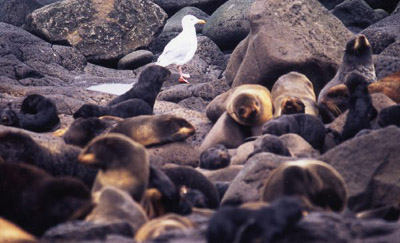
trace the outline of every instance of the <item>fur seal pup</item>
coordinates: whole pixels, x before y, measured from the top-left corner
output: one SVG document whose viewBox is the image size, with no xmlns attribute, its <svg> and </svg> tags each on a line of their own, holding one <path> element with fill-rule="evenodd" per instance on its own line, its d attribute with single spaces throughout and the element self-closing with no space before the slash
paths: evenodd
<svg viewBox="0 0 400 243">
<path fill-rule="evenodd" d="M 36 94 L 32 94 L 27 96 L 23 101 L 21 107 L 20 112 L 18 112 L 8 109 L 2 111 L 0 121 L 2 125 L 17 127 L 36 132 L 46 132 L 51 131 L 57 128 L 60 124 L 60 120 L 57 113 L 57 108 L 55 104 L 52 100 L 40 95 Z"/>
<path fill-rule="evenodd" d="M 302 218 L 302 206 L 299 200 L 291 198 L 284 198 L 274 202 L 269 206 L 264 206 L 256 210 L 244 208 L 236 208 L 229 206 L 221 208 L 210 218 L 206 232 L 207 243 L 220 243 L 243 242 L 274 242 L 283 233 L 288 229 L 296 224 Z"/>
<path fill-rule="evenodd" d="M 303 138 L 313 147 L 321 151 L 322 147 L 323 149 L 326 134 L 326 130 L 321 120 L 315 116 L 307 114 L 292 114 L 290 115 L 283 115 L 270 121 L 269 121 L 262 126 L 262 134 L 271 134 L 277 136 L 289 133 L 293 133 L 297 134 Z"/>
<path fill-rule="evenodd" d="M 144 101 L 140 99 L 133 98 L 114 105 L 109 106 L 105 106 L 105 107 L 93 104 L 85 104 L 78 109 L 73 115 L 73 118 L 76 119 L 81 117 L 84 118 L 92 117 L 111 116 L 126 118 L 133 117 L 141 115 L 152 115 L 153 111 L 151 107 Z"/>
<path fill-rule="evenodd" d="M 96 205 L 92 211 L 84 220 L 89 221 L 96 223 L 108 223 L 127 222 L 132 227 L 132 231 L 135 232 L 145 223 L 149 220 L 148 219 L 145 212 L 139 203 L 135 202 L 131 196 L 127 192 L 112 186 L 107 186 L 102 189 L 97 198 L 94 198 Z"/>
<path fill-rule="evenodd" d="M 177 230 L 183 230 L 192 228 L 196 225 L 193 222 L 186 218 L 175 214 L 167 214 L 165 216 L 151 220 L 142 226 L 137 232 L 134 237 L 135 241 L 140 242 L 146 242 L 151 241 L 164 234 L 172 230 L 176 231 Z"/>
<path fill-rule="evenodd" d="M 312 159 L 303 159 L 301 160 L 293 161 L 284 163 L 277 168 L 273 170 L 266 180 L 263 189 L 261 190 L 262 200 L 268 202 L 272 202 L 277 199 L 286 196 L 295 196 L 300 198 L 306 206 L 312 209 L 319 208 L 335 211 L 341 211 L 345 209 L 347 202 L 347 188 L 343 178 L 333 167 L 326 163 Z"/>
<path fill-rule="evenodd" d="M 125 119 L 117 124 L 117 125 L 109 131 L 112 133 L 118 133 L 126 135 L 135 141 L 145 146 L 160 144 L 164 144 L 170 142 L 174 142 L 184 140 L 195 133 L 195 128 L 185 119 L 173 115 L 165 114 L 160 115 L 144 115 Z"/>
<path fill-rule="evenodd" d="M 231 89 L 217 97 L 209 104 L 206 111 L 207 117 L 211 120 L 217 119 L 217 121 L 212 128 L 203 141 L 200 150 L 203 151 L 217 144 L 222 144 L 228 148 L 235 148 L 242 144 L 246 137 L 260 135 L 260 126 L 269 120 L 273 118 L 271 95 L 268 89 L 260 85 L 246 84 Z"/>
<path fill-rule="evenodd" d="M 85 217 L 88 212 L 92 209 L 91 197 L 88 188 L 80 181 L 74 178 L 66 177 L 54 177 L 39 168 L 24 163 L 12 162 L 0 163 L 0 194 L 4 195 L 0 201 L 0 216 L 5 218 L 17 224 L 25 230 L 37 236 L 41 235 L 49 228 L 67 220 Z"/>
<path fill-rule="evenodd" d="M 380 127 L 385 127 L 391 125 L 395 125 L 399 127 L 400 127 L 400 105 L 393 105 L 395 106 L 390 106 L 385 108 L 380 111 L 378 118 L 378 123 Z"/>
<path fill-rule="evenodd" d="M 78 163 L 77 159 L 81 149 L 74 146 L 64 144 L 61 140 L 59 144 L 55 142 L 54 145 L 43 145 L 33 139 L 29 134 L 19 131 L 8 130 L 8 131 L 0 132 L 0 155 L 4 160 L 6 162 L 12 162 L 17 161 L 22 162 L 36 166 L 44 170 L 54 176 L 70 176 L 78 178 L 83 181 L 86 185 L 91 186 L 96 176 L 97 170 L 85 166 Z"/>
<path fill-rule="evenodd" d="M 372 103 L 371 97 L 368 91 L 368 84 L 363 75 L 356 73 L 352 73 L 347 76 L 346 83 L 350 96 L 349 101 L 349 110 L 342 133 L 342 137 L 343 141 L 349 139 L 353 137 L 360 131 L 364 129 L 371 129 L 370 121 L 376 117 L 377 112 Z"/>
<path fill-rule="evenodd" d="M 376 82 L 377 78 L 376 77 L 375 70 L 372 57 L 372 48 L 368 40 L 365 35 L 359 34 L 347 42 L 344 55 L 343 56 L 342 63 L 333 79 L 327 83 L 321 91 L 318 97 L 318 103 L 321 109 L 328 109 L 323 112 L 325 112 L 332 116 L 329 112 L 329 110 L 335 110 L 335 107 L 328 107 L 333 103 L 326 103 L 326 96 L 329 89 L 336 85 L 345 84 L 346 76 L 352 72 L 356 71 L 365 76 L 367 83 L 371 83 Z M 328 117 L 324 119 L 328 121 L 332 120 Z M 335 117 L 337 116 L 333 115 Z"/>
<path fill-rule="evenodd" d="M 164 81 L 170 76 L 171 72 L 167 69 L 163 67 L 156 65 L 152 65 L 145 68 L 140 75 L 138 80 L 129 91 L 117 97 L 108 103 L 108 107 L 122 102 L 126 100 L 135 98 L 140 99 L 144 101 L 149 105 L 151 109 L 153 109 L 156 97 L 160 91 Z"/>
<path fill-rule="evenodd" d="M 35 243 L 39 242 L 35 237 L 21 229 L 20 227 L 9 221 L 5 219 L 0 217 L 0 242 L 7 243 Z"/>
<path fill-rule="evenodd" d="M 231 157 L 229 153 L 229 152 L 225 146 L 221 144 L 214 145 L 216 146 L 211 147 L 204 151 L 200 154 L 200 168 L 214 170 L 223 168 L 229 166 Z"/>
<path fill-rule="evenodd" d="M 323 104 L 326 110 L 325 112 L 329 115 L 330 113 L 331 117 L 330 120 L 332 120 L 336 117 L 343 113 L 348 109 L 348 103 L 349 95 L 347 87 L 345 84 L 341 84 L 331 87 L 327 92 Z M 400 72 L 398 72 L 387 76 L 379 80 L 368 85 L 368 91 L 371 96 L 374 93 L 382 93 L 384 94 L 395 102 L 400 104 Z"/>
<path fill-rule="evenodd" d="M 105 133 L 109 130 L 119 122 L 124 119 L 118 117 L 104 116 L 99 118 L 95 117 L 83 118 L 78 118 L 74 120 L 74 121 L 68 128 L 62 136 L 64 140 L 67 144 L 71 144 L 80 147 L 86 146 L 89 141 L 98 136 Z"/>
<path fill-rule="evenodd" d="M 99 168 L 99 170 L 92 188 L 92 194 L 99 192 L 106 186 L 114 186 L 129 193 L 136 202 L 141 202 L 148 184 L 149 174 L 149 157 L 148 153 L 142 145 L 121 134 L 116 134 L 111 133 L 99 136 L 91 141 L 81 152 L 78 158 L 79 162 L 84 164 L 93 166 Z"/>
<path fill-rule="evenodd" d="M 286 146 L 280 138 L 274 135 L 266 134 L 265 135 L 258 137 L 254 142 L 254 151 L 249 154 L 247 159 L 248 159 L 256 154 L 263 152 L 268 152 L 273 153 L 278 155 L 291 157 L 291 154 Z"/>
<path fill-rule="evenodd" d="M 183 186 L 189 189 L 194 189 L 199 191 L 204 194 L 206 198 L 207 208 L 215 209 L 215 208 L 219 207 L 220 201 L 219 195 L 217 190 L 213 184 L 200 172 L 192 168 L 186 167 L 175 167 L 171 168 L 167 168 L 163 169 L 164 172 L 179 189 Z M 185 194 L 184 190 L 182 194 Z"/>
<path fill-rule="evenodd" d="M 282 114 L 304 113 L 317 116 L 319 115 L 318 107 L 315 94 L 312 82 L 304 75 L 300 73 L 296 72 L 291 72 L 280 77 L 274 84 L 272 88 L 271 93 L 274 109 L 274 117 L 278 117 Z"/>
</svg>

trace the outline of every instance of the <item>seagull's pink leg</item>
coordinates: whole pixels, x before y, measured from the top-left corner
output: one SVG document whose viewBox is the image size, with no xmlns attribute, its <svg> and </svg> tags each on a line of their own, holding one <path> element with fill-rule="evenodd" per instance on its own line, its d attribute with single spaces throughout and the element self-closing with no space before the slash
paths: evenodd
<svg viewBox="0 0 400 243">
<path fill-rule="evenodd" d="M 187 74 L 184 74 L 182 71 L 182 70 L 181 66 L 178 66 L 179 72 L 180 73 L 179 82 L 185 83 L 189 83 L 188 80 L 185 79 L 185 77 L 188 78 L 191 76 Z"/>
</svg>

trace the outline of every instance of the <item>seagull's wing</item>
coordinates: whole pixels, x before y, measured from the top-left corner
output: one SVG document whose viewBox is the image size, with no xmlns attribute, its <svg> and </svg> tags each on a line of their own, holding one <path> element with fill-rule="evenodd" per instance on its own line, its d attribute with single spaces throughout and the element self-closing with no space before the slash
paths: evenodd
<svg viewBox="0 0 400 243">
<path fill-rule="evenodd" d="M 195 51 L 197 47 L 197 39 L 193 41 L 193 37 L 188 35 L 184 35 L 184 33 L 181 33 L 176 37 L 169 42 L 165 47 L 163 52 L 158 59 L 157 64 L 158 64 L 162 66 L 167 66 L 171 64 L 183 64 L 185 61 L 187 57 L 188 53 Z M 197 38 L 196 35 L 195 38 Z"/>
</svg>

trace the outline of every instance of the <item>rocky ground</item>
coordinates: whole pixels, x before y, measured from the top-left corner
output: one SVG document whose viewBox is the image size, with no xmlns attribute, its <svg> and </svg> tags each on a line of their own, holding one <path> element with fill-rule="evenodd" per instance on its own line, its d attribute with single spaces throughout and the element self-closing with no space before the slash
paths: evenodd
<svg viewBox="0 0 400 243">
<path fill-rule="evenodd" d="M 90 0 L 0 0 L 0 109 L 9 105 L 17 109 L 27 95 L 37 93 L 52 99 L 56 104 L 63 129 L 73 122 L 72 114 L 85 103 L 104 105 L 117 96 L 85 89 L 93 85 L 107 83 L 134 83 L 145 66 L 157 59 L 166 44 L 181 31 L 181 17 L 189 13 L 208 21 L 204 26 L 197 26 L 198 49 L 193 59 L 182 68 L 191 75 L 190 84 L 179 84 L 176 66 L 168 67 L 172 74 L 164 84 L 154 107 L 154 114 L 174 114 L 185 118 L 195 126 L 197 132 L 182 144 L 153 150 L 153 164 L 163 167 L 167 162 L 194 167 L 198 166 L 199 146 L 212 126 L 205 114 L 206 105 L 214 98 L 231 87 L 246 83 L 259 83 L 269 88 L 282 75 L 292 71 L 304 73 L 312 82 L 317 94 L 335 74 L 340 63 L 346 43 L 356 33 L 364 33 L 372 45 L 377 79 L 400 70 L 400 4 L 398 0 L 377 1 L 371 0 L 230 0 L 148 0 L 144 1 Z M 229 168 L 203 173 L 213 182 L 222 181 L 230 183 L 222 202 L 240 200 L 244 202 L 259 200 L 259 190 L 268 174 L 282 162 L 302 157 L 312 157 L 333 165 L 344 178 L 349 190 L 348 208 L 345 213 L 319 212 L 312 213 L 301 220 L 291 234 L 285 235 L 277 242 L 397 242 L 400 235 L 400 223 L 377 220 L 361 220 L 351 216 L 356 212 L 381 206 L 400 206 L 399 162 L 400 128 L 391 126 L 345 142 L 321 154 L 300 137 L 289 138 L 296 146 L 296 156 L 285 157 L 263 152 L 246 161 L 238 155 L 247 148 L 238 148 Z M 131 242 L 131 232 L 122 224 L 89 225 L 84 222 L 70 222 L 51 229 L 43 236 L 43 241 L 66 240 L 89 242 Z M 173 242 L 206 242 L 204 233 L 208 218 L 200 215 L 193 215 L 194 220 L 200 224 L 196 229 L 172 234 L 166 241 Z M 62 147 L 63 141 L 53 137 L 52 133 L 37 134 L 29 133 L 37 141 L 45 146 Z M 395 104 L 388 97 L 375 97 L 380 108 Z M 339 117 L 329 127 L 343 127 L 344 117 Z M 16 129 L 0 126 L 0 131 Z M 174 154 L 168 151 L 183 151 Z"/>
</svg>

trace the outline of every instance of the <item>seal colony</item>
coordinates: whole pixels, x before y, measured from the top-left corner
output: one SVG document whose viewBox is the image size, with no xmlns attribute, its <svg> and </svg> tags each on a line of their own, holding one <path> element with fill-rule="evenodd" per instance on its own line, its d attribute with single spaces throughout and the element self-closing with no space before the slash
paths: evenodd
<svg viewBox="0 0 400 243">
<path fill-rule="evenodd" d="M 212 84 L 205 83 L 179 86 L 168 91 L 186 92 L 202 101 L 202 109 L 208 101 L 205 113 L 195 113 L 204 120 L 188 117 L 193 113 L 165 102 L 167 109 L 156 103 L 158 94 L 169 87 L 170 71 L 164 67 L 172 63 L 178 65 L 181 82 L 187 82 L 182 66 L 192 58 L 198 46 L 194 24 L 204 22 L 188 14 L 182 19 L 183 31 L 167 45 L 156 63 L 144 67 L 130 90 L 116 97 L 98 100 L 70 109 L 68 115 L 60 118 L 70 125 L 50 134 L 60 123 L 56 106 L 61 100 L 37 95 L 28 95 L 17 110 L 8 106 L 0 112 L 2 124 L 18 128 L 0 126 L 0 195 L 7 195 L 0 202 L 0 240 L 46 241 L 47 236 L 58 232 L 58 227 L 72 229 L 71 235 L 90 229 L 89 233 L 110 231 L 137 241 L 173 241 L 182 236 L 181 242 L 191 242 L 194 233 L 200 240 L 211 242 L 278 242 L 280 237 L 296 238 L 304 232 L 311 240 L 320 231 L 307 228 L 333 216 L 338 227 L 343 229 L 342 221 L 348 225 L 354 212 L 350 205 L 362 204 L 358 218 L 377 218 L 387 220 L 393 207 L 396 221 L 400 213 L 397 196 L 386 197 L 376 205 L 372 198 L 377 195 L 385 197 L 381 191 L 374 189 L 381 186 L 380 178 L 388 179 L 384 173 L 396 167 L 384 168 L 387 164 L 393 163 L 389 153 L 365 181 L 366 189 L 351 177 L 351 168 L 335 167 L 325 162 L 323 153 L 341 143 L 343 151 L 354 149 L 353 138 L 357 139 L 374 134 L 372 130 L 400 124 L 399 85 L 398 72 L 376 82 L 371 45 L 365 35 L 358 35 L 348 41 L 342 62 L 335 77 L 322 89 L 317 102 L 314 87 L 309 78 L 300 72 L 291 71 L 276 78 L 271 91 L 259 84 L 245 84 L 231 88 L 217 95 Z M 380 103 L 371 98 L 371 93 L 381 93 L 387 100 Z M 199 90 L 207 94 L 208 100 L 197 94 Z M 343 212 L 348 212 L 346 220 L 340 220 Z M 102 241 L 113 241 L 104 233 Z M 323 121 L 339 123 L 336 127 Z M 3 235 L 3 227 L 9 231 Z M 369 159 L 361 156 L 364 163 Z"/>
</svg>

